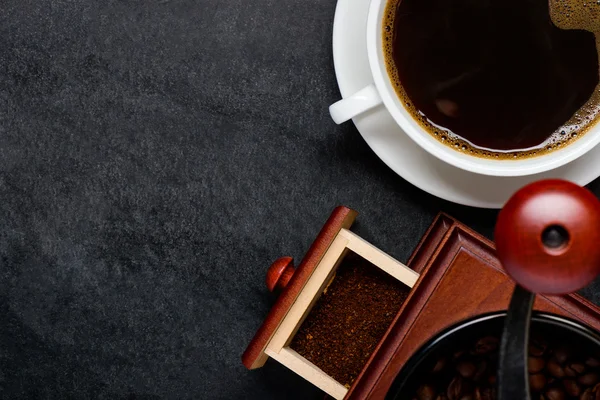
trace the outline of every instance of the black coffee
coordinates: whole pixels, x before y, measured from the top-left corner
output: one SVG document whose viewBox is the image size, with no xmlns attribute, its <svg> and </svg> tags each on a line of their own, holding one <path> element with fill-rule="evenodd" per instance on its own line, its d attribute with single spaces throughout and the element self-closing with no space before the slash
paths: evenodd
<svg viewBox="0 0 600 400">
<path fill-rule="evenodd" d="M 387 5 L 383 36 L 387 69 L 398 95 L 422 126 L 439 140 L 459 150 L 482 157 L 513 158 L 539 155 L 565 146 L 584 133 L 596 122 L 600 113 L 599 69 L 595 35 L 589 31 L 558 28 L 551 19 L 548 0 L 526 0 L 511 2 L 503 0 L 390 0 Z M 568 28 L 578 28 L 577 21 L 569 20 Z M 595 0 L 588 7 L 600 8 Z M 568 9 L 560 15 L 570 15 Z"/>
</svg>

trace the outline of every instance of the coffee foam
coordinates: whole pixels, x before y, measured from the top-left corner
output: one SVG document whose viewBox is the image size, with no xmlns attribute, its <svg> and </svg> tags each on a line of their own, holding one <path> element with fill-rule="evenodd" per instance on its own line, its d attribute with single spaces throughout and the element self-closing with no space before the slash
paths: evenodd
<svg viewBox="0 0 600 400">
<path fill-rule="evenodd" d="M 558 28 L 566 30 L 575 29 L 587 30 L 596 34 L 600 32 L 600 1 L 574 0 L 549 0 L 549 10 L 552 21 Z"/>
<path fill-rule="evenodd" d="M 406 109 L 421 126 L 440 142 L 461 152 L 482 158 L 512 160 L 534 157 L 544 155 L 568 146 L 592 128 L 600 118 L 600 82 L 595 88 L 589 100 L 565 123 L 554 132 L 541 144 L 532 148 L 511 150 L 496 150 L 479 147 L 448 130 L 435 124 L 416 108 L 408 96 L 400 81 L 398 71 L 393 60 L 393 29 L 397 8 L 402 0 L 388 0 L 383 19 L 383 50 L 387 73 L 398 96 Z M 600 56 L 600 0 L 591 1 L 581 0 L 549 0 L 549 10 L 552 21 L 559 29 L 578 29 L 593 32 L 596 40 L 596 48 Z"/>
</svg>

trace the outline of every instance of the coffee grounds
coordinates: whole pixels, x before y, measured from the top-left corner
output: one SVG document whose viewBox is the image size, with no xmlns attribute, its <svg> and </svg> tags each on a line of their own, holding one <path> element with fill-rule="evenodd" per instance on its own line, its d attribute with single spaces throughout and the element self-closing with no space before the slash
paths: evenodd
<svg viewBox="0 0 600 400">
<path fill-rule="evenodd" d="M 349 252 L 338 268 L 335 277 L 316 303 L 291 342 L 290 347 L 339 382 L 349 387 L 359 374 L 378 343 L 381 339 L 407 297 L 410 289 L 404 284 L 354 253 Z"/>
</svg>

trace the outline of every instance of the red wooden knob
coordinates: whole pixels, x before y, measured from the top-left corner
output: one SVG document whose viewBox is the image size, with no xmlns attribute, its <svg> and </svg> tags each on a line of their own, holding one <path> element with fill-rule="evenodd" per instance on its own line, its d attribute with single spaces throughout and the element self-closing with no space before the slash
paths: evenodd
<svg viewBox="0 0 600 400">
<path fill-rule="evenodd" d="M 267 288 L 272 292 L 276 290 L 282 290 L 286 287 L 293 275 L 295 271 L 293 264 L 293 258 L 289 257 L 281 257 L 274 262 L 269 268 L 267 272 L 266 281 Z"/>
<path fill-rule="evenodd" d="M 589 284 L 600 272 L 600 201 L 588 190 L 570 182 L 561 180 L 544 180 L 527 185 L 514 194 L 499 213 L 495 230 L 495 239 L 498 257 L 507 273 L 519 284 L 534 293 L 561 294 L 573 292 Z"/>
</svg>

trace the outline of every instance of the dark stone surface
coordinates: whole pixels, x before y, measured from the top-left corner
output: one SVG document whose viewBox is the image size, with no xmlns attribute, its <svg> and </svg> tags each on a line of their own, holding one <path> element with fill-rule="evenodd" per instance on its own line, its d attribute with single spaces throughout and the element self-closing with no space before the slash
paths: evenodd
<svg viewBox="0 0 600 400">
<path fill-rule="evenodd" d="M 263 285 L 266 266 L 280 255 L 302 256 L 334 206 L 342 203 L 360 211 L 357 233 L 404 262 L 437 212 L 443 209 L 489 236 L 496 213 L 451 205 L 417 190 L 390 171 L 370 150 L 350 123 L 337 128 L 329 119 L 327 106 L 339 97 L 332 66 L 331 39 L 335 0 L 203 0 L 93 1 L 3 0 L 0 5 L 0 271 L 0 398 L 86 399 L 163 399 L 321 398 L 318 391 L 272 361 L 259 371 L 247 372 L 239 357 L 273 302 Z M 595 286 L 585 292 L 596 301 Z"/>
</svg>

